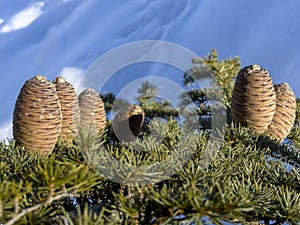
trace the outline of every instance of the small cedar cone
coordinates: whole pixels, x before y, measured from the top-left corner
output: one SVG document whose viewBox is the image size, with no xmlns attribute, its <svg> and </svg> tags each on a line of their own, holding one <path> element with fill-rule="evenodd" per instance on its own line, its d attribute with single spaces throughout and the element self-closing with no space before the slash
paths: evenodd
<svg viewBox="0 0 300 225">
<path fill-rule="evenodd" d="M 255 63 L 254 65 L 248 66 L 239 71 L 233 91 L 232 95 L 231 106 L 231 112 L 233 121 L 241 124 L 251 129 L 257 133 L 262 133 L 267 130 L 270 124 L 275 113 L 276 105 L 276 96 L 272 80 L 268 72 Z"/>
<path fill-rule="evenodd" d="M 43 76 L 38 75 L 26 81 L 21 90 L 16 101 L 13 116 L 13 135 L 15 140 L 18 145 L 23 146 L 26 150 L 37 151 L 44 155 L 48 155 L 52 153 L 61 131 L 62 118 L 59 99 L 56 92 L 55 86 Z"/>
<path fill-rule="evenodd" d="M 144 111 L 140 106 L 136 105 L 127 105 L 120 109 L 118 110 L 112 122 L 112 124 L 110 128 L 110 132 L 113 138 L 118 140 L 127 142 L 129 141 L 133 141 L 139 134 L 143 125 L 145 116 Z"/>
<path fill-rule="evenodd" d="M 269 136 L 275 139 L 279 142 L 282 142 L 288 135 L 293 127 L 296 116 L 296 99 L 293 91 L 287 83 L 281 83 L 283 84 L 274 85 L 275 90 L 276 94 L 276 110 L 272 122 L 269 126 L 268 131 Z"/>
<path fill-rule="evenodd" d="M 80 93 L 79 98 L 78 96 L 80 109 L 81 122 L 81 126 L 85 127 L 86 128 L 92 128 L 94 127 L 98 132 L 103 131 L 106 125 L 106 115 L 103 101 L 102 100 L 99 93 L 93 89 L 89 88 Z"/>
<path fill-rule="evenodd" d="M 73 85 L 68 82 L 62 77 L 57 77 L 53 79 L 54 86 L 55 84 L 57 94 L 60 102 L 62 115 L 62 127 L 60 136 L 60 140 L 62 141 L 66 141 L 67 143 L 71 143 L 74 138 L 74 133 L 76 130 L 76 128 L 79 124 L 80 116 L 80 112 L 78 100 L 77 95 L 73 86 Z"/>
</svg>

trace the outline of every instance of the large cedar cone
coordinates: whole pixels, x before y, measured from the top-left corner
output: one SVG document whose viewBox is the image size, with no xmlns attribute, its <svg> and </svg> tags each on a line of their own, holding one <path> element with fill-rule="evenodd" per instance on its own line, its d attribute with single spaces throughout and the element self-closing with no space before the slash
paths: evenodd
<svg viewBox="0 0 300 225">
<path fill-rule="evenodd" d="M 140 106 L 136 105 L 127 105 L 122 108 L 118 110 L 117 111 L 110 128 L 110 132 L 113 138 L 118 140 L 127 142 L 132 141 L 140 134 L 142 126 L 143 126 L 145 116 L 144 111 Z"/>
<path fill-rule="evenodd" d="M 296 99 L 293 91 L 287 83 L 281 83 L 283 84 L 274 85 L 276 94 L 276 111 L 271 124 L 269 126 L 268 130 L 269 136 L 275 139 L 279 142 L 283 141 L 287 136 L 290 132 L 293 126 L 296 116 Z"/>
<path fill-rule="evenodd" d="M 89 88 L 80 93 L 79 98 L 78 96 L 80 108 L 81 122 L 81 126 L 82 126 L 88 129 L 92 128 L 93 129 L 95 128 L 98 132 L 103 131 L 106 125 L 106 115 L 105 111 L 104 104 L 98 92 L 93 89 Z"/>
<path fill-rule="evenodd" d="M 60 102 L 62 115 L 62 127 L 60 136 L 60 140 L 63 141 L 67 141 L 65 142 L 70 143 L 73 141 L 76 128 L 79 124 L 80 118 L 80 112 L 78 99 L 74 88 L 73 85 L 68 82 L 62 77 L 57 77 L 52 81 L 55 85 L 58 97 Z"/>
<path fill-rule="evenodd" d="M 62 118 L 59 100 L 56 91 L 55 86 L 43 76 L 39 75 L 26 81 L 22 88 L 16 101 L 13 116 L 13 135 L 16 143 L 28 150 L 33 151 L 37 151 L 44 155 L 48 155 L 52 153 L 61 131 Z"/>
<path fill-rule="evenodd" d="M 242 69 L 238 74 L 234 88 L 232 96 L 231 105 L 231 110 L 232 118 L 235 122 L 245 126 L 260 134 L 267 130 L 270 124 L 275 113 L 276 105 L 276 96 L 273 84 L 269 73 L 258 65 L 254 64 L 255 65 L 248 66 Z"/>
</svg>

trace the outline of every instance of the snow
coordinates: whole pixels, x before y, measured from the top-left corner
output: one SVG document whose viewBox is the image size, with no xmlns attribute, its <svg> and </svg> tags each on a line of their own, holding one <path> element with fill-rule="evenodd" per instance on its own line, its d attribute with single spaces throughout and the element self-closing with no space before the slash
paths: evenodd
<svg viewBox="0 0 300 225">
<path fill-rule="evenodd" d="M 8 121 L 4 123 L 0 126 L 0 141 L 4 141 L 7 142 L 9 137 L 10 139 L 12 136 L 12 132 L 11 128 L 12 124 L 12 121 Z"/>
<path fill-rule="evenodd" d="M 80 86 L 80 81 L 82 80 L 84 71 L 81 69 L 74 67 L 64 67 L 59 74 L 59 76 L 61 76 L 65 78 L 68 82 L 72 84 L 76 92 L 79 93 L 85 89 L 85 87 Z"/>
<path fill-rule="evenodd" d="M 95 60 L 108 51 L 120 45 L 142 40 L 162 40 L 176 43 L 191 50 L 200 56 L 206 56 L 214 47 L 218 50 L 220 58 L 226 58 L 240 55 L 242 66 L 257 63 L 269 71 L 275 83 L 288 82 L 298 97 L 300 96 L 299 76 L 300 72 L 299 64 L 300 54 L 300 19 L 298 15 L 300 7 L 300 1 L 287 1 L 275 0 L 271 3 L 267 1 L 246 1 L 233 0 L 229 1 L 215 0 L 206 1 L 190 0 L 163 0 L 130 0 L 125 3 L 121 0 L 108 1 L 100 0 L 0 0 L 0 74 L 1 78 L 0 99 L 0 138 L 11 137 L 10 127 L 14 105 L 20 89 L 26 80 L 38 74 L 43 74 L 50 80 L 57 76 L 65 76 L 79 91 L 84 87 L 79 87 L 86 70 Z M 166 66 L 153 69 L 154 63 L 145 63 L 120 70 L 105 86 L 105 91 L 119 91 L 130 82 L 145 76 L 160 76 L 177 79 L 180 84 L 182 73 Z"/>
<path fill-rule="evenodd" d="M 37 2 L 32 5 L 19 12 L 10 18 L 6 24 L 0 29 L 0 33 L 6 33 L 20 29 L 28 26 L 39 17 L 42 13 L 42 7 L 44 6 L 44 2 Z M 0 22 L 0 23 L 1 24 L 4 21 Z"/>
</svg>

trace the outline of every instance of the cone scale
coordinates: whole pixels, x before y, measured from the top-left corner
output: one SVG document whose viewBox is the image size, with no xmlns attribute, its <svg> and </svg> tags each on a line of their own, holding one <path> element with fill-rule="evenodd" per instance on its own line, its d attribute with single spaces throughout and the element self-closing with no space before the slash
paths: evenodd
<svg viewBox="0 0 300 225">
<path fill-rule="evenodd" d="M 26 150 L 38 152 L 43 155 L 47 155 L 51 154 L 54 148 L 61 130 L 62 118 L 59 99 L 56 92 L 55 86 L 43 76 L 38 75 L 26 81 L 21 90 L 16 101 L 13 116 L 13 135 L 15 140 L 18 145 L 23 146 Z"/>
<path fill-rule="evenodd" d="M 87 129 L 96 129 L 98 132 L 103 131 L 106 125 L 106 115 L 105 111 L 104 104 L 98 92 L 93 89 L 89 88 L 80 93 L 79 98 L 78 96 L 79 101 L 80 111 L 80 122 L 81 126 Z"/>
<path fill-rule="evenodd" d="M 293 91 L 287 83 L 284 83 L 275 85 L 274 86 L 276 94 L 276 109 L 275 114 L 271 123 L 269 126 L 268 131 L 269 136 L 273 138 L 279 142 L 282 142 L 288 135 L 293 127 L 296 116 L 296 99 Z"/>
<path fill-rule="evenodd" d="M 112 137 L 120 141 L 126 141 L 124 142 L 132 141 L 140 134 L 142 126 L 143 126 L 145 115 L 144 111 L 140 106 L 136 105 L 127 105 L 122 108 L 118 110 L 112 122 L 112 126 L 110 128 L 110 132 Z"/>
<path fill-rule="evenodd" d="M 74 138 L 74 134 L 79 123 L 80 119 L 80 112 L 78 99 L 74 88 L 73 85 L 68 82 L 62 77 L 57 77 L 53 80 L 60 103 L 62 115 L 62 127 L 60 135 L 60 141 L 64 141 L 68 143 L 72 142 Z"/>
<path fill-rule="evenodd" d="M 254 64 L 255 65 L 248 66 L 242 69 L 238 74 L 234 88 L 232 96 L 231 105 L 231 112 L 233 121 L 249 128 L 257 133 L 261 134 L 267 130 L 272 121 L 273 117 L 275 113 L 276 105 L 276 96 L 274 87 L 269 73 L 258 65 Z"/>
</svg>

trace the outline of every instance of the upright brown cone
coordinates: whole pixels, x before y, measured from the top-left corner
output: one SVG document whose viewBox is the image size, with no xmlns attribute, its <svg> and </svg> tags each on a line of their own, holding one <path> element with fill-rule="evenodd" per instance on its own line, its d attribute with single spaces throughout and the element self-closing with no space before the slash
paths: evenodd
<svg viewBox="0 0 300 225">
<path fill-rule="evenodd" d="M 125 142 L 134 140 L 136 135 L 137 136 L 138 136 L 141 130 L 144 121 L 144 117 L 145 117 L 144 111 L 140 106 L 136 105 L 128 105 L 123 108 L 118 110 L 112 122 L 112 126 L 110 128 L 110 132 L 111 134 L 114 139 L 118 139 L 120 141 L 125 141 Z"/>
<path fill-rule="evenodd" d="M 37 151 L 44 155 L 49 155 L 53 150 L 60 134 L 62 118 L 59 100 L 56 91 L 55 86 L 43 76 L 39 75 L 26 81 L 22 88 L 16 101 L 13 116 L 13 135 L 16 142 L 18 144 L 25 147 L 26 150 Z"/>
<path fill-rule="evenodd" d="M 81 122 L 82 126 L 89 129 L 89 128 L 93 127 L 100 131 L 104 130 L 104 129 L 106 125 L 106 115 L 105 111 L 104 104 L 98 92 L 90 88 L 89 88 L 80 93 L 79 98 L 78 96 L 80 108 Z"/>
<path fill-rule="evenodd" d="M 237 123 L 239 123 L 249 128 L 258 133 L 262 133 L 267 129 L 271 122 L 275 112 L 276 104 L 276 96 L 273 84 L 269 73 L 258 65 L 254 64 L 255 65 L 248 66 L 242 69 L 238 74 L 234 88 L 232 96 L 231 105 L 231 111 L 233 120 Z"/>
<path fill-rule="evenodd" d="M 283 141 L 287 136 L 290 132 L 293 126 L 295 120 L 296 114 L 296 99 L 293 91 L 287 83 L 281 83 L 283 84 L 274 85 L 276 94 L 276 111 L 271 124 L 269 126 L 268 130 L 269 136 L 275 139 L 279 142 Z"/>
<path fill-rule="evenodd" d="M 57 77 L 52 81 L 55 85 L 58 97 L 60 101 L 62 116 L 62 127 L 60 136 L 60 140 L 62 141 L 66 141 L 67 143 L 71 143 L 74 137 L 74 132 L 80 120 L 80 112 L 78 100 L 77 95 L 73 86 L 62 77 Z"/>
</svg>

